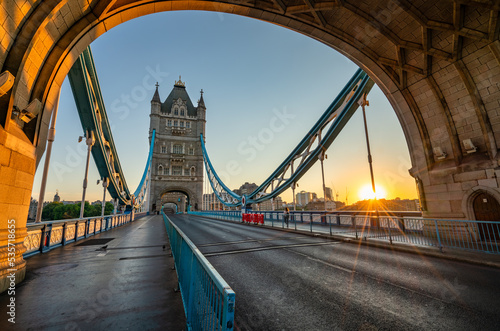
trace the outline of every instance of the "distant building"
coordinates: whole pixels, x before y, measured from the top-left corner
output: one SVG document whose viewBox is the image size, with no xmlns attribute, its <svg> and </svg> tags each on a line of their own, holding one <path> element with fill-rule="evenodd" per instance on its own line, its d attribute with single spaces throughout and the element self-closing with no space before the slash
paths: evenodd
<svg viewBox="0 0 500 331">
<path fill-rule="evenodd" d="M 36 215 L 38 206 L 38 201 L 36 200 L 31 197 L 30 202 L 29 212 L 28 216 L 28 220 L 34 220 L 36 219 Z"/>
<path fill-rule="evenodd" d="M 258 188 L 258 185 L 254 183 L 251 183 L 245 182 L 245 184 L 241 185 L 239 189 L 232 191 L 239 195 L 248 195 L 254 191 Z"/>
<path fill-rule="evenodd" d="M 60 202 L 60 197 L 57 190 L 56 189 L 56 194 L 54 195 L 53 202 Z"/>
<path fill-rule="evenodd" d="M 317 201 L 312 201 L 307 204 L 306 206 L 306 210 L 325 210 L 325 203 L 324 201 L 316 200 Z M 328 211 L 332 211 L 336 210 L 336 204 L 334 201 L 328 200 L 326 202 L 326 210 Z"/>
<path fill-rule="evenodd" d="M 313 200 L 313 193 L 315 197 L 317 195 L 314 193 L 303 191 L 302 191 L 296 194 L 296 204 L 299 206 L 305 206 L 310 202 Z"/>
<path fill-rule="evenodd" d="M 418 199 L 403 199 L 397 198 L 392 200 L 381 199 L 377 199 L 380 210 L 391 211 L 420 211 L 420 205 Z M 362 200 L 364 201 L 359 201 L 354 204 L 345 207 L 344 210 L 372 210 L 374 207 L 373 200 Z"/>
<path fill-rule="evenodd" d="M 283 209 L 283 203 L 282 198 L 278 196 L 278 197 L 275 198 L 271 200 L 271 199 L 265 201 L 259 204 L 259 208 L 261 211 L 265 211 L 278 210 Z M 272 203 L 273 205 L 274 203 L 274 209 L 273 207 Z"/>
<path fill-rule="evenodd" d="M 325 196 L 326 200 L 331 200 L 333 201 L 332 189 L 328 187 L 325 187 Z"/>
</svg>

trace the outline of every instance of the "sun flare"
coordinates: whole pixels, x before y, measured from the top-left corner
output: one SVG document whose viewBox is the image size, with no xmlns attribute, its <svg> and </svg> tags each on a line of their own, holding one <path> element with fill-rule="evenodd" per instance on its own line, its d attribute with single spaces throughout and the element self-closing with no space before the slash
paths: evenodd
<svg viewBox="0 0 500 331">
<path fill-rule="evenodd" d="M 387 194 L 384 188 L 378 185 L 376 185 L 376 194 L 373 192 L 371 184 L 367 184 L 360 189 L 358 193 L 359 197 L 363 200 L 367 200 L 377 198 L 377 199 L 381 199 L 386 198 Z"/>
</svg>

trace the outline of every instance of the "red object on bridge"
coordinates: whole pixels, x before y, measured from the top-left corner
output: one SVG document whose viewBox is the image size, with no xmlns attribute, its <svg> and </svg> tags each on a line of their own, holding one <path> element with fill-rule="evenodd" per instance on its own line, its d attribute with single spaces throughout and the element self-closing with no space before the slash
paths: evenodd
<svg viewBox="0 0 500 331">
<path fill-rule="evenodd" d="M 262 214 L 257 215 L 258 217 L 258 224 L 264 225 L 264 215 Z"/>
</svg>

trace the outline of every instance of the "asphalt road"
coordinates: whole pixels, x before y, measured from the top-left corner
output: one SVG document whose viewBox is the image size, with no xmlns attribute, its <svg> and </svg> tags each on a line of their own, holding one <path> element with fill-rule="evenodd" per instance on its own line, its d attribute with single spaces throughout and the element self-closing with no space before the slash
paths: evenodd
<svg viewBox="0 0 500 331">
<path fill-rule="evenodd" d="M 198 247 L 236 293 L 235 330 L 500 330 L 500 269 L 491 268 L 388 250 L 362 246 L 292 233 L 186 215 L 168 215 Z"/>
</svg>

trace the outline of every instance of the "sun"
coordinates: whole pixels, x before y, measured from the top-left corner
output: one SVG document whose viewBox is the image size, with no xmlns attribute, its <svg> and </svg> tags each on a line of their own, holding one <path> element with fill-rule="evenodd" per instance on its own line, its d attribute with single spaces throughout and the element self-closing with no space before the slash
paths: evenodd
<svg viewBox="0 0 500 331">
<path fill-rule="evenodd" d="M 386 194 L 386 190 L 382 187 L 378 185 L 376 185 L 376 196 L 372 190 L 372 188 L 371 184 L 367 184 L 360 189 L 358 193 L 359 197 L 363 200 L 367 200 L 376 198 L 379 199 L 386 198 L 387 192 Z"/>
</svg>

